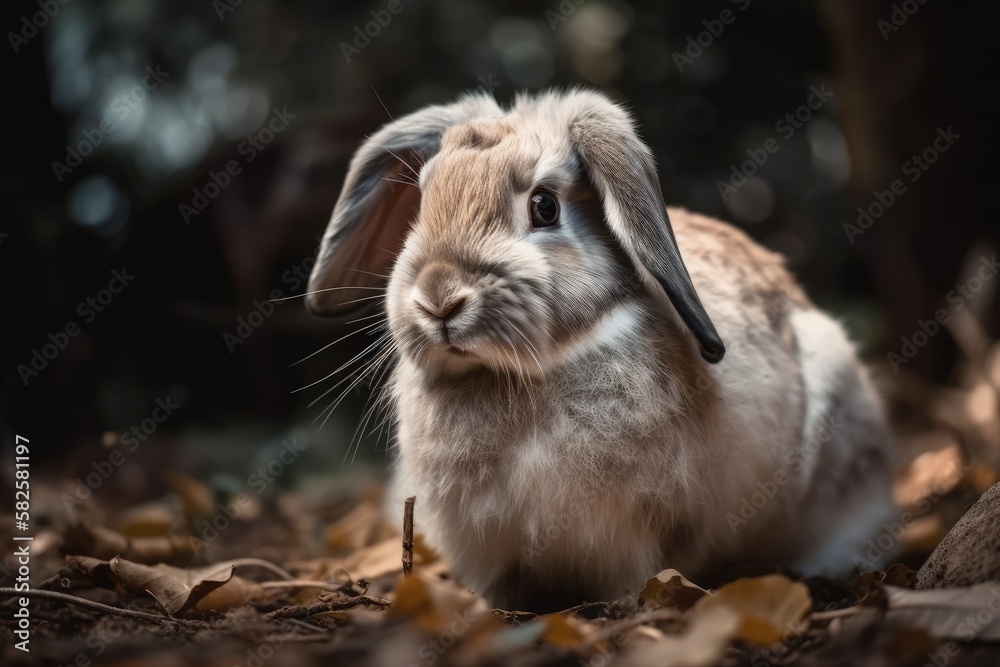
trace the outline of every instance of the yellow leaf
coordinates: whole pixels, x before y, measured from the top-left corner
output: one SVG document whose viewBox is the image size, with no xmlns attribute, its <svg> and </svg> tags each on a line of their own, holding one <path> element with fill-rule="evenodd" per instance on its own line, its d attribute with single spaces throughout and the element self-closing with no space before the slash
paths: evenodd
<svg viewBox="0 0 1000 667">
<path fill-rule="evenodd" d="M 792 581 L 781 575 L 774 574 L 756 578 L 738 580 L 722 587 L 712 594 L 704 597 L 695 604 L 692 612 L 695 616 L 721 609 L 730 609 L 738 614 L 740 625 L 734 638 L 754 645 L 768 645 L 789 636 L 800 634 L 807 628 L 806 617 L 812 607 L 811 597 L 805 584 Z"/>
<path fill-rule="evenodd" d="M 562 614 L 553 614 L 544 617 L 546 628 L 542 640 L 558 646 L 575 646 L 584 639 L 584 635 L 581 631 L 582 622 L 574 617 Z"/>
</svg>

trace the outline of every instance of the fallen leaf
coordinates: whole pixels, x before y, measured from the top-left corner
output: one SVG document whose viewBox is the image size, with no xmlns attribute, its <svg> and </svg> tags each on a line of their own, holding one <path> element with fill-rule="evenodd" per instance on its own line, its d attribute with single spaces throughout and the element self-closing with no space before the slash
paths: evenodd
<svg viewBox="0 0 1000 667">
<path fill-rule="evenodd" d="M 687 628 L 678 635 L 668 636 L 659 641 L 637 647 L 627 645 L 619 664 L 627 666 L 642 667 L 653 665 L 660 667 L 705 667 L 716 664 L 724 655 L 731 641 L 739 636 L 742 621 L 740 612 L 726 605 L 717 605 L 689 612 L 690 618 Z"/>
<path fill-rule="evenodd" d="M 375 544 L 356 551 L 344 558 L 335 560 L 329 563 L 331 569 L 336 568 L 343 568 L 355 579 L 373 579 L 390 574 L 402 572 L 402 536 L 395 536 Z M 414 562 L 415 567 L 422 566 L 430 562 L 434 557 L 432 553 L 421 547 L 421 540 L 415 535 Z"/>
<path fill-rule="evenodd" d="M 913 445 L 923 448 L 934 448 L 919 455 L 897 475 L 894 492 L 894 498 L 897 505 L 902 508 L 914 508 L 929 498 L 942 496 L 954 488 L 964 478 L 965 470 L 961 448 L 953 435 L 942 431 L 937 431 L 914 437 L 921 443 Z"/>
<path fill-rule="evenodd" d="M 224 611 L 242 606 L 248 603 L 259 601 L 265 596 L 266 591 L 257 583 L 238 576 L 232 576 L 229 580 L 217 588 L 211 590 L 197 601 L 192 608 L 193 612 L 201 613 L 208 611 Z"/>
<path fill-rule="evenodd" d="M 224 584 L 232 578 L 234 568 L 231 564 L 220 568 L 215 566 L 186 570 L 163 564 L 152 566 L 132 562 L 117 556 L 109 560 L 109 565 L 116 578 L 125 590 L 136 595 L 147 595 L 155 599 L 169 615 L 174 616 L 193 606 L 201 599 Z"/>
<path fill-rule="evenodd" d="M 541 640 L 559 646 L 575 646 L 585 639 L 590 633 L 586 631 L 584 622 L 570 614 L 550 614 L 538 620 L 545 624 L 545 632 Z"/>
<path fill-rule="evenodd" d="M 698 600 L 708 594 L 706 590 L 689 581 L 675 569 L 668 569 L 662 571 L 647 581 L 646 585 L 639 595 L 639 604 L 654 607 L 671 607 L 680 610 L 685 610 L 689 608 Z"/>
<path fill-rule="evenodd" d="M 782 575 L 774 574 L 761 577 L 739 580 L 726 585 L 696 602 L 690 614 L 697 616 L 718 609 L 728 609 L 736 613 L 740 621 L 739 628 L 735 637 L 747 643 L 758 645 L 768 645 L 791 635 L 802 634 L 808 627 L 807 616 L 813 606 L 808 588 L 800 582 L 793 582 Z"/>
<path fill-rule="evenodd" d="M 101 559 L 107 560 L 119 555 L 131 561 L 149 564 L 161 562 L 184 562 L 191 559 L 199 547 L 198 541 L 190 536 L 128 537 L 117 531 L 83 522 L 69 524 L 64 535 L 64 551 L 71 553 L 78 553 Z"/>
<path fill-rule="evenodd" d="M 913 590 L 890 586 L 885 587 L 889 600 L 889 619 L 911 628 L 926 628 L 931 635 L 939 639 L 954 639 L 964 641 L 1000 641 L 1000 582 L 987 582 L 970 587 L 929 590 Z"/>
<path fill-rule="evenodd" d="M 168 471 L 165 475 L 166 480 L 173 492 L 181 499 L 184 512 L 189 516 L 196 517 L 209 516 L 215 513 L 217 509 L 212 492 L 207 485 L 187 475 L 174 471 Z"/>
<path fill-rule="evenodd" d="M 169 506 L 166 502 L 158 501 L 128 508 L 116 525 L 117 531 L 126 537 L 133 538 L 162 537 L 175 533 L 183 524 L 183 519 L 179 514 L 179 508 Z"/>
<path fill-rule="evenodd" d="M 904 564 L 896 563 L 890 566 L 881 577 L 880 580 L 883 584 L 904 588 L 912 589 L 916 581 L 916 572 Z"/>
</svg>

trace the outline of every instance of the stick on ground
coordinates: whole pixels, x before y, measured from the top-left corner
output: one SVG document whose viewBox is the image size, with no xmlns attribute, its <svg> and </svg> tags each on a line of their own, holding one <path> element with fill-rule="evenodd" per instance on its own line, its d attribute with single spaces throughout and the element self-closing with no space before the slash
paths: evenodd
<svg viewBox="0 0 1000 667">
<path fill-rule="evenodd" d="M 405 499 L 404 506 L 403 540 L 402 544 L 403 548 L 402 560 L 404 576 L 411 576 L 413 567 L 413 515 L 415 500 L 415 495 Z"/>
</svg>

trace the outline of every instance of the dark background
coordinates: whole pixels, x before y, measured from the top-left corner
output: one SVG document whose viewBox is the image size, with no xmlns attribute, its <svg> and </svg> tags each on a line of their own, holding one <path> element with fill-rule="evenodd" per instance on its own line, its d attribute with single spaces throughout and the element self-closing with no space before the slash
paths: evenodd
<svg viewBox="0 0 1000 667">
<path fill-rule="evenodd" d="M 877 367 L 946 302 L 946 295 L 997 249 L 997 167 L 991 144 L 996 109 L 987 3 L 934 1 L 898 3 L 916 11 L 897 30 L 882 34 L 895 3 L 862 1 L 618 2 L 471 2 L 467 0 L 401 0 L 402 10 L 347 62 L 342 48 L 389 3 L 244 0 L 233 8 L 226 2 L 51 0 L 59 12 L 14 52 L 10 34 L 24 31 L 23 18 L 42 10 L 34 2 L 11 5 L 3 22 L 6 105 L 0 268 L 4 275 L 2 407 L 5 443 L 16 433 L 31 437 L 35 462 L 70 480 L 124 432 L 151 415 L 158 397 L 181 405 L 140 451 L 144 463 L 113 481 L 157 493 L 166 467 L 195 472 L 218 486 L 235 485 L 290 436 L 311 444 L 297 476 L 327 477 L 382 467 L 386 438 L 367 437 L 354 464 L 343 464 L 369 392 L 359 386 L 320 431 L 312 422 L 334 395 L 308 406 L 331 382 L 292 392 L 327 375 L 371 341 L 363 332 L 298 365 L 292 364 L 353 328 L 309 317 L 299 299 L 283 302 L 232 353 L 223 338 L 276 290 L 289 297 L 305 290 L 293 277 L 316 251 L 352 151 L 379 126 L 393 117 L 485 85 L 504 103 L 519 90 L 578 84 L 597 87 L 630 106 L 656 155 L 666 202 L 724 218 L 785 256 L 816 302 L 842 318 Z M 887 371 L 887 380 L 959 386 L 968 379 L 955 368 L 986 363 L 969 351 L 998 338 L 997 285 L 987 282 L 970 306 L 979 338 L 961 346 L 951 331 L 937 332 L 899 374 Z M 715 185 L 772 136 L 781 146 L 750 182 L 724 202 Z M 906 181 L 902 166 L 949 126 L 961 136 L 917 182 Z M 898 177 L 907 190 L 852 244 L 844 229 Z M 242 169 L 188 224 L 179 210 L 233 159 Z M 44 369 L 24 381 L 19 370 L 72 320 L 82 328 Z M 136 278 L 87 324 L 77 305 L 98 293 L 123 266 Z M 787 140 L 774 124 L 806 102 L 814 85 L 836 92 Z M 250 163 L 239 146 L 271 118 L 274 107 L 295 116 Z M 61 180 L 52 168 L 101 124 L 101 118 L 115 118 L 113 130 Z M 727 8 L 736 18 L 681 70 L 675 58 Z M 142 82 L 147 65 L 170 74 L 123 115 L 113 101 Z"/>
</svg>

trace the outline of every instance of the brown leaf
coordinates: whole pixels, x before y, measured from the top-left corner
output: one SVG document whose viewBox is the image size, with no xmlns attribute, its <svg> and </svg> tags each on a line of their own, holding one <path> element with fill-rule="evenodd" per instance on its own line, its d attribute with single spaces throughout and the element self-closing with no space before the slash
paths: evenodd
<svg viewBox="0 0 1000 667">
<path fill-rule="evenodd" d="M 738 580 L 724 586 L 713 593 L 698 600 L 690 613 L 695 616 L 722 608 L 736 612 L 740 622 L 735 638 L 751 644 L 768 645 L 790 635 L 802 634 L 808 626 L 807 615 L 813 606 L 808 588 L 800 582 L 794 582 L 781 575 L 774 574 L 756 578 Z"/>
<path fill-rule="evenodd" d="M 63 572 L 64 577 L 74 577 L 73 587 L 87 587 L 91 586 L 107 588 L 113 588 L 116 581 L 107 561 L 85 556 L 67 555 L 65 558 L 66 566 Z"/>
<path fill-rule="evenodd" d="M 498 623 L 492 616 L 484 600 L 452 584 L 435 581 L 416 573 L 401 579 L 392 597 L 394 601 L 388 612 L 389 617 L 408 618 L 414 620 L 427 634 L 431 635 L 442 632 L 455 622 L 468 626 L 485 614 Z"/>
<path fill-rule="evenodd" d="M 885 586 L 889 600 L 889 619 L 911 628 L 925 628 L 935 637 L 942 639 L 955 639 L 965 641 L 1000 641 L 1000 582 L 989 582 L 966 588 L 959 588 L 928 590 L 912 590 L 890 586 Z"/>
<path fill-rule="evenodd" d="M 639 604 L 654 607 L 671 607 L 680 610 L 685 610 L 689 608 L 698 600 L 708 594 L 706 590 L 689 581 L 675 569 L 666 569 L 647 581 L 646 585 L 639 595 Z"/>
<path fill-rule="evenodd" d="M 932 497 L 940 497 L 954 488 L 965 476 L 965 468 L 960 445 L 955 441 L 953 435 L 939 430 L 919 437 L 927 442 L 919 446 L 935 449 L 920 454 L 897 475 L 894 493 L 896 506 L 903 508 L 913 508 Z"/>
<path fill-rule="evenodd" d="M 212 492 L 205 484 L 187 475 L 173 471 L 168 471 L 165 476 L 172 491 L 180 497 L 184 512 L 189 516 L 199 517 L 213 515 L 216 511 L 216 506 Z"/>
<path fill-rule="evenodd" d="M 198 547 L 197 539 L 189 536 L 127 537 L 117 531 L 83 522 L 68 525 L 64 537 L 64 550 L 71 553 L 78 553 L 101 559 L 107 560 L 119 555 L 132 561 L 148 564 L 162 562 L 185 562 L 192 558 Z"/>
<path fill-rule="evenodd" d="M 699 611 L 697 607 L 689 613 L 690 621 L 686 629 L 678 635 L 667 636 L 663 640 L 636 648 L 628 648 L 620 663 L 625 666 L 644 667 L 651 664 L 660 667 L 707 667 L 718 663 L 732 640 L 740 634 L 742 620 L 741 613 L 726 605 L 717 605 L 705 608 Z M 710 600 L 711 596 L 702 599 Z"/>
<path fill-rule="evenodd" d="M 329 563 L 329 569 L 342 568 L 348 572 L 355 579 L 373 579 L 390 574 L 402 573 L 402 536 L 395 536 L 354 552 L 345 558 L 336 560 Z M 415 535 L 414 566 L 422 566 L 431 562 L 434 557 L 433 553 L 422 547 L 422 541 Z"/>
<path fill-rule="evenodd" d="M 374 502 L 366 502 L 361 503 L 327 528 L 324 534 L 324 540 L 328 548 L 334 551 L 355 551 L 373 545 L 393 536 L 397 533 L 387 522 L 382 511 Z"/>
<path fill-rule="evenodd" d="M 913 589 L 916 579 L 916 572 L 904 564 L 896 563 L 890 566 L 881 577 L 880 581 L 885 584 L 904 588 Z"/>
<path fill-rule="evenodd" d="M 237 576 L 233 576 L 222 585 L 210 591 L 194 604 L 193 611 L 200 613 L 211 610 L 218 611 L 224 611 L 242 606 L 246 604 L 259 601 L 265 596 L 266 592 L 258 583 Z"/>
<path fill-rule="evenodd" d="M 126 537 L 133 538 L 163 537 L 174 533 L 183 523 L 183 519 L 180 515 L 178 507 L 172 507 L 163 501 L 158 501 L 127 508 L 121 520 L 116 523 L 117 531 Z"/>
<path fill-rule="evenodd" d="M 116 578 L 125 590 L 135 595 L 147 595 L 155 599 L 169 615 L 174 616 L 193 606 L 204 597 L 230 580 L 233 575 L 233 565 L 226 565 L 221 568 L 215 566 L 186 570 L 163 564 L 152 566 L 132 562 L 117 556 L 110 560 L 109 565 Z"/>
<path fill-rule="evenodd" d="M 587 635 L 592 633 L 586 631 L 586 624 L 578 618 L 570 614 L 553 614 L 543 617 L 547 628 L 541 640 L 559 646 L 575 646 L 585 639 Z"/>
</svg>

